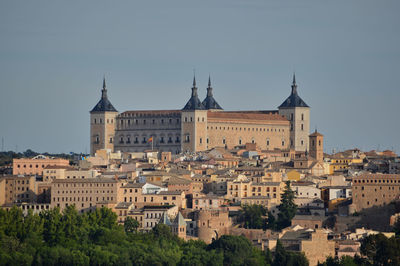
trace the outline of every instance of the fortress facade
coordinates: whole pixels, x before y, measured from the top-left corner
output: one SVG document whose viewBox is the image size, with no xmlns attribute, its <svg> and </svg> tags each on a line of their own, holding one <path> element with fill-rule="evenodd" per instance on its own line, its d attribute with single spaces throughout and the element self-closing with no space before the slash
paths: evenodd
<svg viewBox="0 0 400 266">
<path fill-rule="evenodd" d="M 187 151 L 192 152 L 202 151 L 217 147 L 233 148 L 246 143 L 256 143 L 262 150 L 285 149 L 293 149 L 297 151 L 307 151 L 310 119 L 310 107 L 298 96 L 296 80 L 294 74 L 291 93 L 287 99 L 275 110 L 235 111 L 224 111 L 214 98 L 210 77 L 208 84 L 206 97 L 202 102 L 198 96 L 195 77 L 193 83 L 191 97 L 182 109 L 170 110 L 127 111 L 119 113 L 108 99 L 105 79 L 103 79 L 103 86 L 101 99 L 90 112 L 90 151 L 92 156 L 99 149 L 109 149 L 113 151 L 130 152 L 141 152 L 152 148 L 162 151 L 169 151 L 174 154 Z"/>
</svg>

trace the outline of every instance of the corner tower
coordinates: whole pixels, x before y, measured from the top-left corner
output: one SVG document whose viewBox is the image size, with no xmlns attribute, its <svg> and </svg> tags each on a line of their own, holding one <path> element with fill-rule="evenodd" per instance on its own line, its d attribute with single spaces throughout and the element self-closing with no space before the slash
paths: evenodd
<svg viewBox="0 0 400 266">
<path fill-rule="evenodd" d="M 107 92 L 105 78 L 103 78 L 103 84 L 102 95 L 100 101 L 96 105 L 90 112 L 90 154 L 94 155 L 97 150 L 102 149 L 109 149 L 113 151 L 115 130 L 116 116 L 118 115 L 118 111 L 112 105 L 107 96 Z"/>
<path fill-rule="evenodd" d="M 189 100 L 182 110 L 181 125 L 181 144 L 181 151 L 184 152 L 188 151 L 193 152 L 205 150 L 207 149 L 207 111 L 198 97 L 195 76 L 193 82 L 191 98 Z"/>
<path fill-rule="evenodd" d="M 213 91 L 212 93 L 213 88 L 211 86 L 211 79 L 209 75 L 209 77 L 207 91 L 207 95 L 206 97 L 202 103 L 205 109 L 210 110 L 222 110 L 222 108 L 216 101 L 213 96 Z"/>
<path fill-rule="evenodd" d="M 310 111 L 310 107 L 302 100 L 298 94 L 297 89 L 295 74 L 293 76 L 293 81 L 291 86 L 292 90 L 290 95 L 278 108 L 279 114 L 285 116 L 290 122 L 290 148 L 294 149 L 297 151 L 306 151 L 309 146 L 309 139 Z"/>
</svg>

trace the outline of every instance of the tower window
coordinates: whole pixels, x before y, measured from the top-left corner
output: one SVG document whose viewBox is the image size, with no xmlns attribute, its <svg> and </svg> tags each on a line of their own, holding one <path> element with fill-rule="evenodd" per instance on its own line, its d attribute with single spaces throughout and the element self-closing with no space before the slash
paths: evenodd
<svg viewBox="0 0 400 266">
<path fill-rule="evenodd" d="M 94 124 L 96 124 L 96 117 L 94 120 Z"/>
<path fill-rule="evenodd" d="M 102 124 L 102 119 L 100 117 L 100 124 Z"/>
<path fill-rule="evenodd" d="M 242 143 L 242 140 L 243 139 L 239 138 L 239 145 L 243 144 Z"/>
<path fill-rule="evenodd" d="M 176 136 L 176 143 L 179 143 L 180 141 L 180 137 L 178 136 Z"/>
<path fill-rule="evenodd" d="M 282 146 L 285 146 L 285 141 L 282 141 Z"/>
<path fill-rule="evenodd" d="M 304 114 L 301 114 L 301 120 L 304 121 Z"/>
<path fill-rule="evenodd" d="M 152 123 L 155 124 L 155 120 L 153 118 Z"/>
<path fill-rule="evenodd" d="M 202 138 L 200 138 L 199 141 L 200 144 L 202 144 Z"/>
<path fill-rule="evenodd" d="M 304 130 L 304 126 L 305 125 L 301 124 L 301 130 Z"/>
<path fill-rule="evenodd" d="M 109 140 L 109 143 L 113 143 L 113 139 L 112 136 Z"/>
<path fill-rule="evenodd" d="M 319 140 L 319 146 L 321 146 L 321 140 Z"/>
<path fill-rule="evenodd" d="M 222 143 L 225 144 L 226 144 L 226 139 L 224 137 Z"/>
</svg>

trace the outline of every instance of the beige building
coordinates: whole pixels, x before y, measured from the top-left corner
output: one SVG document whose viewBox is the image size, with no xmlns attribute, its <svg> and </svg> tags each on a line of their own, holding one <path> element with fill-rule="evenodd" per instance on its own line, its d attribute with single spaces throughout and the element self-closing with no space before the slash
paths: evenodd
<svg viewBox="0 0 400 266">
<path fill-rule="evenodd" d="M 118 196 L 121 192 L 120 188 L 122 183 L 117 180 L 108 178 L 93 178 L 89 179 L 57 179 L 52 182 L 51 187 L 51 208 L 58 207 L 62 210 L 66 207 L 71 205 L 75 205 L 77 210 L 82 212 L 95 209 L 97 204 L 101 202 L 109 204 L 116 204 L 118 201 Z"/>
<path fill-rule="evenodd" d="M 43 171 L 46 167 L 50 166 L 54 166 L 69 167 L 69 161 L 65 159 L 58 158 L 54 158 L 46 157 L 42 155 L 39 155 L 33 158 L 29 158 L 13 159 L 13 175 L 38 175 L 43 176 Z"/>
<path fill-rule="evenodd" d="M 260 182 L 262 183 L 253 182 L 248 178 L 242 176 L 232 181 L 227 181 L 227 193 L 226 198 L 231 200 L 234 202 L 242 202 L 243 198 L 245 201 L 243 202 L 249 202 L 249 200 L 258 200 L 266 203 L 266 198 L 269 207 L 280 204 L 281 198 L 281 194 L 283 190 L 284 184 L 283 182 Z"/>
<path fill-rule="evenodd" d="M 335 242 L 331 240 L 328 240 L 328 234 L 325 230 L 321 229 L 315 229 L 315 230 L 296 228 L 285 230 L 281 233 L 279 238 L 285 248 L 292 251 L 304 252 L 305 255 L 309 261 L 310 265 L 314 266 L 318 264 L 318 262 L 324 262 L 328 256 L 335 257 Z"/>
<path fill-rule="evenodd" d="M 396 199 L 399 199 L 400 195 L 400 174 L 364 174 L 353 178 L 352 187 L 352 197 L 353 201 L 352 206 L 353 211 L 357 212 L 367 208 L 370 208 L 374 206 L 381 206 L 387 204 Z"/>
<path fill-rule="evenodd" d="M 0 179 L 0 205 L 19 203 L 25 202 L 30 203 L 36 202 L 37 196 L 37 187 L 36 180 L 35 176 L 6 176 L 1 178 Z"/>
<path fill-rule="evenodd" d="M 106 148 L 126 152 L 141 152 L 153 148 L 163 152 L 170 152 L 174 154 L 184 151 L 202 151 L 218 147 L 232 148 L 236 146 L 251 143 L 255 144 L 262 149 L 269 150 L 280 149 L 289 150 L 290 147 L 303 152 L 308 146 L 309 122 L 309 108 L 297 93 L 297 86 L 294 79 L 291 94 L 279 108 L 279 110 L 265 111 L 224 111 L 214 98 L 210 80 L 207 90 L 207 95 L 203 102 L 199 99 L 195 80 L 194 78 L 191 97 L 182 110 L 127 111 L 119 114 L 107 98 L 107 91 L 103 80 L 102 100 L 91 110 L 91 155 L 97 150 Z"/>
</svg>

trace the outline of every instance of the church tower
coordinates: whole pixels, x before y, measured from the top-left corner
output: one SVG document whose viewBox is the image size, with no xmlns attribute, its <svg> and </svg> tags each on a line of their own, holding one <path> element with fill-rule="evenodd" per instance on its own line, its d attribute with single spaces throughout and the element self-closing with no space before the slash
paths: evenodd
<svg viewBox="0 0 400 266">
<path fill-rule="evenodd" d="M 109 149 L 113 152 L 115 130 L 116 116 L 118 115 L 118 111 L 112 105 L 107 96 L 107 92 L 105 78 L 103 78 L 103 84 L 102 95 L 100 101 L 96 105 L 90 112 L 90 154 L 94 155 L 97 150 L 102 149 Z"/>
<path fill-rule="evenodd" d="M 207 111 L 198 97 L 195 76 L 193 82 L 191 98 L 189 100 L 182 110 L 181 117 L 181 151 L 184 152 L 188 151 L 193 152 L 207 150 Z"/>
<path fill-rule="evenodd" d="M 323 155 L 324 157 L 323 148 L 323 135 L 315 130 L 315 132 L 310 135 L 309 136 L 309 142 L 310 140 L 309 149 L 309 153 L 311 157 L 312 157 L 319 162 L 323 162 Z"/>
<path fill-rule="evenodd" d="M 306 151 L 309 145 L 309 139 L 310 115 L 310 107 L 302 100 L 298 94 L 297 89 L 295 74 L 293 76 L 293 81 L 291 86 L 292 90 L 290 95 L 278 108 L 279 114 L 285 116 L 290 122 L 290 148 L 299 151 Z"/>
</svg>

